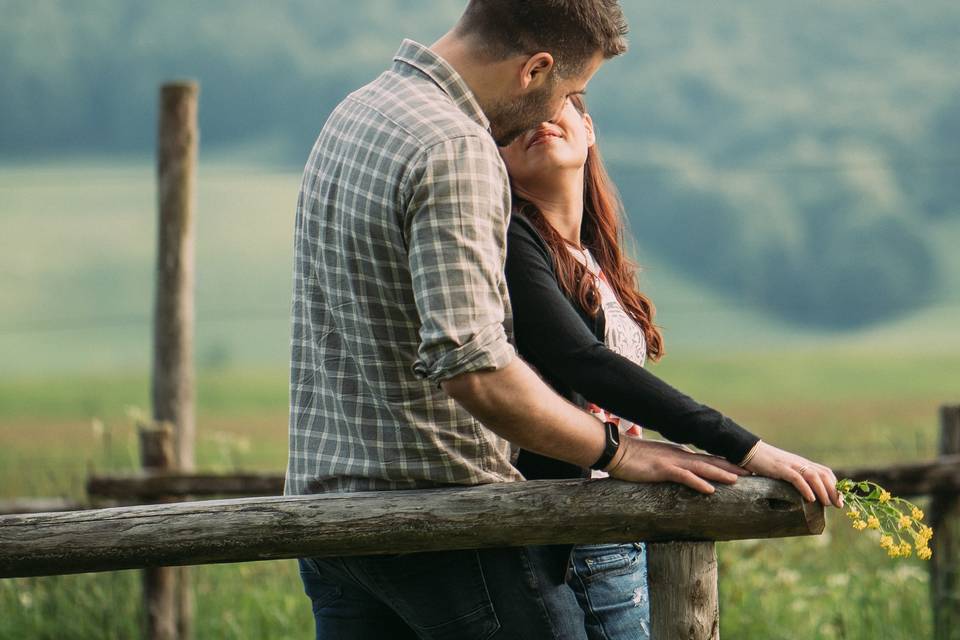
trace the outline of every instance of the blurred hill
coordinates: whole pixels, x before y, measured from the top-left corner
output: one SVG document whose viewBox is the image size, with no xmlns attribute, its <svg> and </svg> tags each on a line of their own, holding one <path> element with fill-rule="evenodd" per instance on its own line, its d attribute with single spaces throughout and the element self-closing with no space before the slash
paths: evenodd
<svg viewBox="0 0 960 640">
<path fill-rule="evenodd" d="M 148 160 L 108 163 L 45 162 L 0 167 L 0 378 L 145 371 L 150 363 L 156 241 L 153 167 Z M 207 160 L 199 169 L 196 259 L 196 354 L 199 369 L 269 370 L 283 374 L 289 360 L 289 316 L 294 216 L 300 172 L 271 170 Z M 921 355 L 960 356 L 957 327 L 960 316 L 960 302 L 934 304 L 917 312 L 852 331 L 798 326 L 744 305 L 739 299 L 684 273 L 641 246 L 636 256 L 644 268 L 639 282 L 656 304 L 670 355 L 691 356 L 769 354 L 773 363 L 798 353 L 810 358 L 864 353 L 873 358 L 884 358 L 896 369 L 904 358 Z M 944 255 L 960 233 L 960 219 L 951 231 L 941 234 Z M 960 273 L 960 253 L 953 251 L 951 273 Z"/>
<path fill-rule="evenodd" d="M 641 252 L 732 304 L 798 326 L 843 329 L 871 326 L 956 300 L 960 268 L 952 254 L 960 240 L 960 73 L 959 5 L 950 1 L 805 3 L 690 0 L 682 3 L 625 1 L 632 26 L 631 52 L 604 67 L 591 85 L 589 97 L 605 153 L 624 196 Z M 327 114 L 344 95 L 381 72 L 404 36 L 430 43 L 457 18 L 463 2 L 433 0 L 285 0 L 267 3 L 242 0 L 148 3 L 119 0 L 0 0 L 0 160 L 10 164 L 54 158 L 149 154 L 153 144 L 156 88 L 164 78 L 190 76 L 202 82 L 201 127 L 206 158 L 290 168 L 300 167 Z"/>
</svg>

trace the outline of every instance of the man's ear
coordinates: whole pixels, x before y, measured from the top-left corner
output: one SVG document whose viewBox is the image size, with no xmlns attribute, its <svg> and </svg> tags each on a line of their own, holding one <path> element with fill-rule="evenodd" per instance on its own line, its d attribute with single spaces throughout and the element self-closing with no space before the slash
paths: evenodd
<svg viewBox="0 0 960 640">
<path fill-rule="evenodd" d="M 587 137 L 588 147 L 593 146 L 596 142 L 596 138 L 594 126 L 591 116 L 586 113 L 583 116 L 584 125 Z"/>
<path fill-rule="evenodd" d="M 528 58 L 524 64 L 521 71 L 521 88 L 525 90 L 531 89 L 535 90 L 547 85 L 548 81 L 549 75 L 555 68 L 555 62 L 553 57 L 550 53 L 544 52 L 539 52 Z"/>
</svg>

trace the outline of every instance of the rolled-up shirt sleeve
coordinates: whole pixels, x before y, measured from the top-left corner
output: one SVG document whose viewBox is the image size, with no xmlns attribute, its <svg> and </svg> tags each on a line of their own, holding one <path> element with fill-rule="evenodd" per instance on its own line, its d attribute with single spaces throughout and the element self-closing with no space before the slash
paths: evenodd
<svg viewBox="0 0 960 640">
<path fill-rule="evenodd" d="M 504 168 L 493 141 L 479 136 L 465 136 L 438 143 L 426 149 L 411 169 L 405 188 L 409 196 L 404 227 L 416 306 L 420 317 L 418 358 L 413 364 L 413 373 L 436 384 L 467 372 L 503 368 L 515 357 L 515 350 L 508 340 L 504 324 L 509 306 L 504 271 L 506 232 L 509 219 L 509 186 Z"/>
</svg>

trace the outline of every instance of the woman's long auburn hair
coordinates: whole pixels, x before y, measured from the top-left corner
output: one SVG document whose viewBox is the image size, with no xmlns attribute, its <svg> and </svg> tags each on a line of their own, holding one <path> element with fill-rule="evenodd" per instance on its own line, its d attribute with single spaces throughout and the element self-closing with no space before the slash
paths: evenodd
<svg viewBox="0 0 960 640">
<path fill-rule="evenodd" d="M 589 148 L 584 169 L 584 209 L 580 238 L 581 244 L 590 250 L 627 314 L 640 326 L 645 336 L 647 356 L 656 362 L 665 354 L 662 333 L 654 323 L 656 309 L 651 300 L 637 289 L 636 278 L 638 267 L 623 255 L 621 244 L 624 238 L 624 209 L 617 190 L 606 170 L 596 143 Z M 601 299 L 595 280 L 568 249 L 569 242 L 559 234 L 533 203 L 514 194 L 514 208 L 535 226 L 549 247 L 561 288 L 568 298 L 576 300 L 593 318 L 601 310 Z M 585 103 L 578 94 L 569 98 L 581 115 L 586 113 Z"/>
</svg>

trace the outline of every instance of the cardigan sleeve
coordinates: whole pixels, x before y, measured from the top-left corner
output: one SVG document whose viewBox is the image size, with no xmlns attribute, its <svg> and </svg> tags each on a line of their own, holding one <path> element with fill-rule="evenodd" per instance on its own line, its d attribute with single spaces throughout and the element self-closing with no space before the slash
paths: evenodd
<svg viewBox="0 0 960 640">
<path fill-rule="evenodd" d="M 645 427 L 653 429 L 674 442 L 692 444 L 710 453 L 719 455 L 736 464 L 740 462 L 759 438 L 719 412 L 690 398 L 639 365 L 607 348 L 588 328 L 578 312 L 560 288 L 555 276 L 551 256 L 539 236 L 527 223 L 514 217 L 509 227 L 506 267 L 506 276 L 513 313 L 514 333 L 518 352 L 546 377 L 560 382 L 596 405 Z"/>
</svg>

